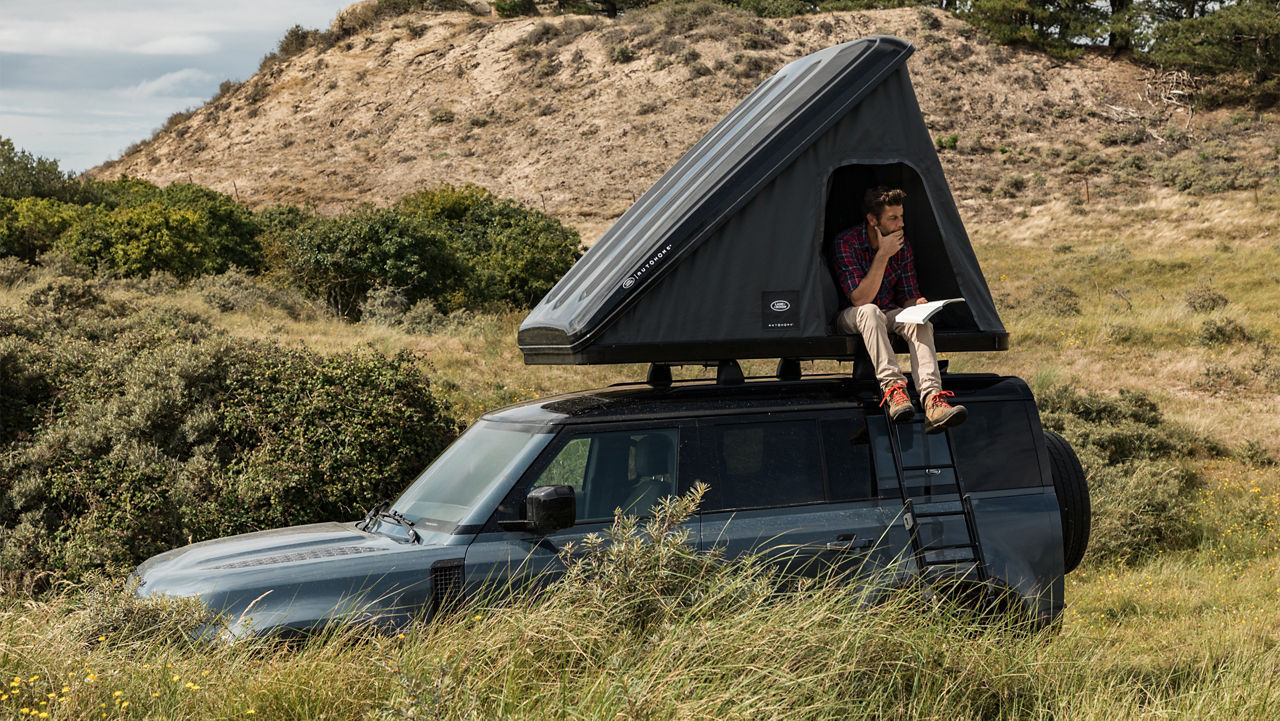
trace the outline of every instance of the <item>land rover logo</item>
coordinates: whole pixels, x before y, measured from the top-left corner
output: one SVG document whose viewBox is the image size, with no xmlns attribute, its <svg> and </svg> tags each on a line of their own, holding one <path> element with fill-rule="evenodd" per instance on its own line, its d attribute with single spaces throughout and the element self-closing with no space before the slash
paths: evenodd
<svg viewBox="0 0 1280 721">
<path fill-rule="evenodd" d="M 774 300 L 770 305 L 771 309 L 778 312 L 784 312 L 790 309 L 791 305 L 788 301 L 779 299 L 780 300 Z"/>
<path fill-rule="evenodd" d="M 636 281 L 635 276 L 630 276 L 623 281 L 622 286 L 625 289 L 629 289 L 635 285 Z"/>
</svg>

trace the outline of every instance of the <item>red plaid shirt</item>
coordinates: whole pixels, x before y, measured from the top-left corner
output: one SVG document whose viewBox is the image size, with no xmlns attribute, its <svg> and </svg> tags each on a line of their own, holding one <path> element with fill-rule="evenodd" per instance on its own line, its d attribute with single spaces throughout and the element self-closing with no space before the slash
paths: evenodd
<svg viewBox="0 0 1280 721">
<path fill-rule="evenodd" d="M 870 245 L 867 226 L 863 223 L 838 234 L 834 242 L 834 254 L 835 268 L 846 300 L 862 281 L 872 264 L 874 253 Z M 873 302 L 884 311 L 899 307 L 906 307 L 908 302 L 921 297 L 914 265 L 914 258 L 910 243 L 905 241 L 900 250 L 889 258 L 878 293 Z"/>
</svg>

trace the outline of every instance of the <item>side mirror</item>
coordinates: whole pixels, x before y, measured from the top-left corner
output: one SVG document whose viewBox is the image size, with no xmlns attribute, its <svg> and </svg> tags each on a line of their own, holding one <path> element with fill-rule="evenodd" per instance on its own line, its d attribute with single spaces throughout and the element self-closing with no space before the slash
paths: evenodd
<svg viewBox="0 0 1280 721">
<path fill-rule="evenodd" d="M 525 500 L 525 520 L 498 521 L 503 530 L 525 531 L 545 534 L 573 526 L 576 520 L 576 502 L 574 489 L 569 486 L 556 485 L 538 487 L 531 490 Z"/>
</svg>

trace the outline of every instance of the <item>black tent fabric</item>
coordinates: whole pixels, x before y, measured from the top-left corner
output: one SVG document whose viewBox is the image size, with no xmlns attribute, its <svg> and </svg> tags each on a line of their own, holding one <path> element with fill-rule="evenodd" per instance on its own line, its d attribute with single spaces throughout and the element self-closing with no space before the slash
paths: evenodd
<svg viewBox="0 0 1280 721">
<path fill-rule="evenodd" d="M 663 175 L 591 248 L 526 317 L 517 335 L 526 363 L 579 364 L 637 362 L 700 363 L 749 358 L 853 358 L 861 340 L 834 331 L 833 320 L 845 301 L 828 266 L 829 244 L 837 233 L 863 220 L 861 193 L 875 184 L 905 189 L 907 236 L 914 251 L 922 292 L 931 299 L 963 297 L 967 303 L 949 305 L 933 319 L 939 351 L 1003 350 L 1009 343 L 952 197 L 905 68 L 914 46 L 895 37 L 877 36 L 833 46 L 790 63 L 756 89 Z"/>
</svg>

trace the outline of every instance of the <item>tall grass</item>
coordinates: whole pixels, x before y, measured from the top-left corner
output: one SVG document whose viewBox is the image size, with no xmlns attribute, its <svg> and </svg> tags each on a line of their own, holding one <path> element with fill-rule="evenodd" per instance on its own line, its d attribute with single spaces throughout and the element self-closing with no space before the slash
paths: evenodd
<svg viewBox="0 0 1280 721">
<path fill-rule="evenodd" d="M 624 518 L 603 538 L 568 555 L 569 569 L 560 583 L 540 594 L 498 604 L 478 600 L 447 616 L 390 635 L 335 628 L 293 645 L 267 640 L 212 644 L 189 641 L 187 633 L 204 619 L 188 604 L 136 600 L 119 590 L 71 590 L 57 598 L 22 603 L 10 597 L 0 607 L 0 676 L 8 685 L 0 712 L 22 717 L 22 709 L 47 711 L 50 718 L 324 718 L 525 719 L 529 718 L 774 719 L 1010 719 L 1267 718 L 1280 705 L 1280 653 L 1272 642 L 1218 614 L 1209 614 L 1219 644 L 1200 637 L 1130 639 L 1107 628 L 1146 620 L 1160 604 L 1181 631 L 1197 622 L 1178 609 L 1191 597 L 1143 597 L 1143 585 L 1119 584 L 1123 602 L 1084 609 L 1099 618 L 1033 634 L 1012 618 L 984 616 L 927 589 L 909 588 L 887 595 L 869 587 L 822 582 L 783 584 L 769 567 L 754 559 L 731 563 L 689 552 L 677 528 L 697 501 L 696 493 L 665 505 L 647 524 Z"/>
</svg>

